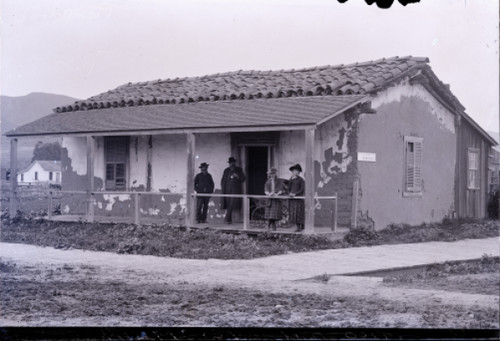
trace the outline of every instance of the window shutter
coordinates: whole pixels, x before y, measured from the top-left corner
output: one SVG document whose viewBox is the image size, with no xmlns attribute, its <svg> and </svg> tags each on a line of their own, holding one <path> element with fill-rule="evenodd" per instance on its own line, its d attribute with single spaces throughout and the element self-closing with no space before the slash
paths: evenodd
<svg viewBox="0 0 500 341">
<path fill-rule="evenodd" d="M 420 192 L 422 189 L 422 159 L 423 143 L 420 141 L 416 142 L 414 142 L 414 188 L 413 186 L 414 192 Z"/>
<path fill-rule="evenodd" d="M 405 181 L 406 185 L 406 190 L 409 191 L 413 191 L 414 185 L 414 147 L 413 142 L 407 142 L 406 145 L 406 177 Z"/>
<path fill-rule="evenodd" d="M 405 164 L 404 185 L 406 193 L 418 193 L 422 192 L 422 164 L 423 142 L 423 138 L 410 136 L 405 136 L 404 140 L 405 152 Z"/>
</svg>

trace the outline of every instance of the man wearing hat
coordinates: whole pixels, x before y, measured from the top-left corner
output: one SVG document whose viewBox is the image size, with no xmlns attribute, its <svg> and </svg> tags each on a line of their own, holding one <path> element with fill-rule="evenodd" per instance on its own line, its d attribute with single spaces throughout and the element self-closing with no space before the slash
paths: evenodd
<svg viewBox="0 0 500 341">
<path fill-rule="evenodd" d="M 214 189 L 214 182 L 212 176 L 208 172 L 208 164 L 204 162 L 199 165 L 200 171 L 195 177 L 194 182 L 195 192 L 204 194 L 213 193 Z M 197 201 L 196 218 L 198 223 L 206 223 L 206 219 L 210 197 L 197 197 Z"/>
<path fill-rule="evenodd" d="M 242 185 L 246 178 L 243 172 L 242 168 L 236 166 L 236 159 L 232 156 L 228 159 L 229 167 L 224 170 L 223 176 L 221 180 L 221 186 L 222 194 L 243 194 Z M 241 209 L 241 202 L 242 202 L 240 198 L 235 198 L 225 197 L 222 201 L 222 208 L 226 210 L 225 220 L 228 224 L 232 223 L 232 214 L 233 210 Z"/>
</svg>

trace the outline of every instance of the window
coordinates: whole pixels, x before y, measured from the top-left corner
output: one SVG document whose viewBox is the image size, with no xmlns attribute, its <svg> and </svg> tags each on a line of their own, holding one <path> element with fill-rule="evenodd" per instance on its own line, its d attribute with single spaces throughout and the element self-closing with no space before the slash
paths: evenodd
<svg viewBox="0 0 500 341">
<path fill-rule="evenodd" d="M 469 148 L 468 153 L 468 189 L 479 189 L 479 185 L 480 181 L 479 176 L 479 149 L 473 148 Z"/>
<path fill-rule="evenodd" d="M 105 160 L 106 166 L 105 170 L 106 184 L 106 190 L 126 190 L 126 168 L 128 152 L 128 137 L 105 137 Z"/>
<path fill-rule="evenodd" d="M 421 195 L 422 191 L 422 160 L 423 142 L 423 138 L 410 136 L 405 136 L 404 140 L 405 154 L 404 184 L 405 189 L 403 193 L 404 196 Z"/>
<path fill-rule="evenodd" d="M 49 181 L 52 181 L 53 179 L 53 172 L 49 172 Z"/>
<path fill-rule="evenodd" d="M 21 182 L 24 182 L 24 175 L 22 172 L 21 177 Z"/>
<path fill-rule="evenodd" d="M 36 172 L 35 171 L 34 176 L 35 181 L 38 181 L 38 172 Z"/>
</svg>

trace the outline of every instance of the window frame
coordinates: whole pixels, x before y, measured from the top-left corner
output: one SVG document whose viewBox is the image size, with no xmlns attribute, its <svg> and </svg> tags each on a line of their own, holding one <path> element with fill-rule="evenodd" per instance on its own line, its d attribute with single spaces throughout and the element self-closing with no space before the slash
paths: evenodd
<svg viewBox="0 0 500 341">
<path fill-rule="evenodd" d="M 477 191 L 475 190 L 480 190 L 481 178 L 480 179 L 481 174 L 480 169 L 480 149 L 478 148 L 469 147 L 467 153 L 467 189 Z M 471 169 L 471 161 L 470 157 L 471 153 L 476 155 L 475 159 L 476 167 Z M 476 185 L 474 187 L 470 186 L 471 184 L 471 177 L 470 179 L 471 172 L 475 172 L 474 184 L 472 185 Z"/>
<path fill-rule="evenodd" d="M 403 153 L 404 158 L 403 161 L 403 189 L 402 193 L 403 197 L 421 197 L 423 194 L 423 180 L 422 176 L 423 162 L 423 154 L 424 138 L 416 136 L 404 136 Z M 414 146 L 413 169 L 413 181 L 414 185 L 410 187 L 408 185 L 408 168 L 408 146 L 411 142 Z M 420 155 L 418 155 L 415 149 L 416 144 L 420 144 Z M 420 181 L 420 185 L 415 185 L 416 179 Z M 417 178 L 419 177 L 415 174 L 419 174 L 420 179 Z"/>
<path fill-rule="evenodd" d="M 129 136 L 105 136 L 104 139 L 104 187 L 106 191 L 128 191 L 129 181 L 129 157 L 130 141 Z M 108 146 L 111 140 L 117 140 L 122 139 L 125 146 L 124 154 L 124 160 L 121 162 L 112 161 L 108 161 Z M 119 187 L 116 184 L 117 176 L 117 165 L 123 164 L 123 177 L 118 177 L 123 180 L 124 185 Z M 114 180 L 108 180 L 108 165 L 114 165 L 113 173 L 114 175 Z M 109 187 L 109 181 L 114 181 L 114 185 Z"/>
</svg>

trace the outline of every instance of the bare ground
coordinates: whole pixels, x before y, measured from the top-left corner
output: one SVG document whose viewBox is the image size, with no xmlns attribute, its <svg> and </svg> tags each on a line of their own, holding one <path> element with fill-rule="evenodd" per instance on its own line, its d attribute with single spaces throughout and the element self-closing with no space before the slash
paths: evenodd
<svg viewBox="0 0 500 341">
<path fill-rule="evenodd" d="M 427 289 L 385 285 L 380 278 L 335 276 L 328 280 L 281 280 L 278 275 L 273 280 L 272 269 L 260 269 L 270 275 L 253 277 L 250 271 L 246 277 L 234 277 L 230 271 L 222 271 L 223 263 L 211 273 L 192 272 L 189 276 L 181 275 L 187 269 L 140 266 L 140 260 L 147 259 L 150 263 L 160 257 L 113 255 L 106 253 L 86 252 L 88 258 L 102 258 L 101 266 L 91 262 L 81 263 L 70 258 L 71 251 L 59 251 L 42 261 L 33 257 L 15 262 L 4 257 L 1 268 L 2 282 L 0 299 L 1 325 L 58 326 L 206 326 L 323 327 L 476 328 L 498 328 L 498 295 L 465 293 L 454 278 L 455 287 L 447 286 L 438 291 L 434 286 Z M 191 263 L 195 269 L 198 264 Z"/>
</svg>

